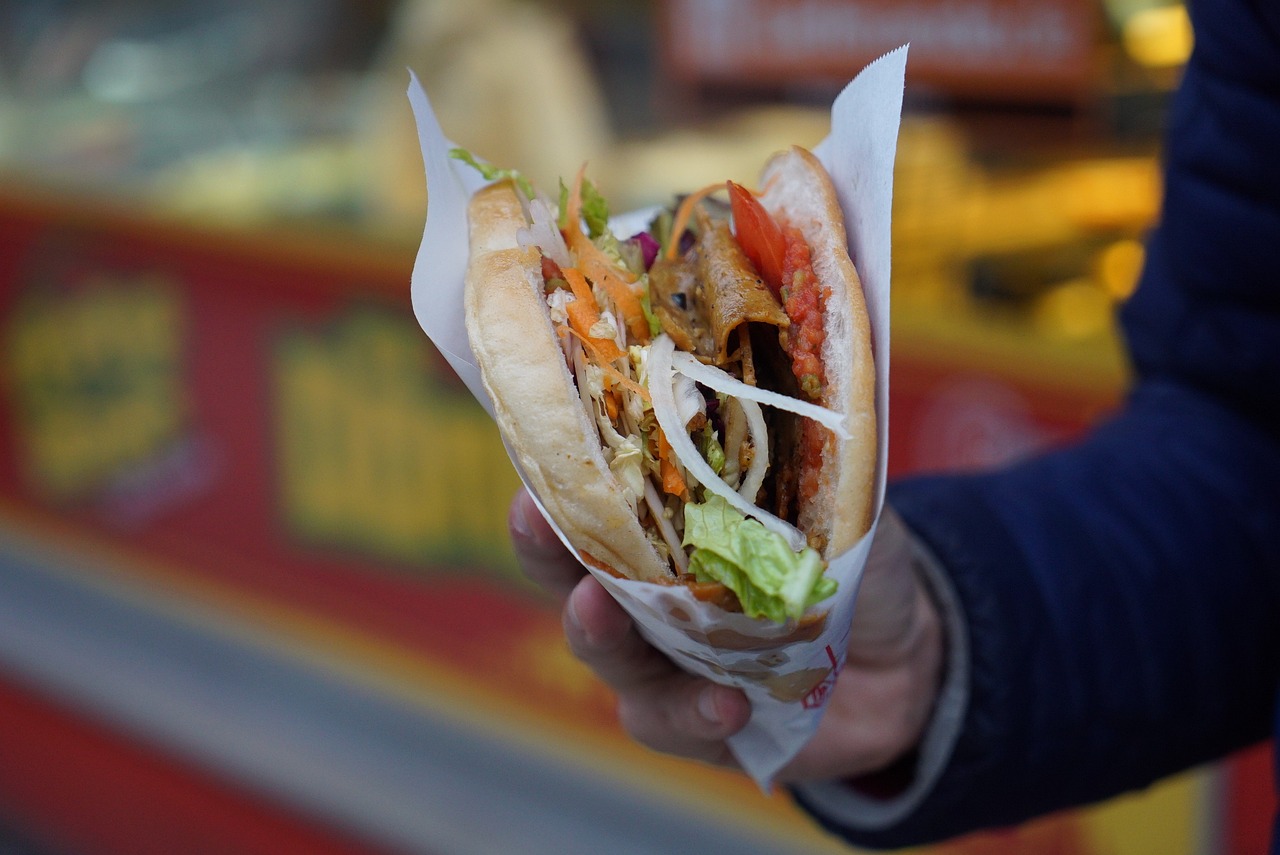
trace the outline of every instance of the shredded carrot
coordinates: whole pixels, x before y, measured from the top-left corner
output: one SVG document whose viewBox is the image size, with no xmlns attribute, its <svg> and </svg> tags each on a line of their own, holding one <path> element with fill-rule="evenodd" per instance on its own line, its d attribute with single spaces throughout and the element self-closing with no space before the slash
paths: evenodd
<svg viewBox="0 0 1280 855">
<path fill-rule="evenodd" d="M 600 355 L 601 361 L 610 362 L 621 357 L 623 353 L 612 340 L 598 337 L 591 336 L 589 330 L 600 317 L 593 307 L 587 307 L 581 299 L 576 299 L 565 306 L 566 312 L 571 326 L 582 339 L 591 342 L 596 353 Z"/>
<path fill-rule="evenodd" d="M 665 258 L 669 260 L 675 259 L 678 253 L 681 235 L 687 227 L 696 204 L 714 193 L 726 188 L 726 182 L 721 182 L 707 186 L 687 196 L 681 201 L 674 217 L 671 230 L 665 250 Z"/>
<path fill-rule="evenodd" d="M 646 388 L 625 375 L 604 358 L 605 354 L 597 347 L 597 340 L 583 335 L 571 327 L 562 326 L 558 330 L 559 335 L 573 335 L 581 342 L 589 358 L 601 368 L 616 383 L 641 397 L 644 401 L 651 401 L 651 396 Z"/>
<path fill-rule="evenodd" d="M 609 419 L 615 423 L 619 420 L 620 405 L 617 393 L 611 390 L 607 390 L 603 396 L 605 406 Z"/>
<path fill-rule="evenodd" d="M 664 433 L 658 428 L 658 454 L 660 462 L 660 472 L 662 480 L 662 486 L 665 493 L 677 496 L 686 501 L 689 499 L 689 491 L 686 483 L 674 461 L 672 448 Z"/>
<path fill-rule="evenodd" d="M 568 284 L 577 301 L 585 302 L 597 312 L 595 298 L 582 272 L 575 267 L 562 268 L 562 274 Z"/>
<path fill-rule="evenodd" d="M 595 298 L 583 274 L 575 268 L 562 268 L 562 272 L 574 295 L 575 299 L 566 304 L 565 308 L 571 327 L 583 337 L 590 340 L 599 351 L 604 361 L 611 362 L 625 354 L 612 339 L 593 336 L 590 330 L 601 318 Z"/>
<path fill-rule="evenodd" d="M 638 295 L 632 286 L 638 278 L 632 271 L 619 265 L 591 241 L 581 228 L 581 190 L 587 164 L 583 164 L 576 175 L 566 201 L 565 226 L 562 232 L 569 247 L 573 251 L 582 272 L 604 288 L 616 305 L 631 337 L 640 343 L 646 343 L 650 337 L 649 326 Z"/>
<path fill-rule="evenodd" d="M 620 279 L 615 273 L 616 268 L 590 255 L 584 259 L 580 255 L 583 271 L 594 281 L 602 285 L 613 301 L 622 317 L 631 338 L 638 343 L 647 343 L 651 336 L 648 321 L 644 313 L 641 302 L 633 286 Z"/>
<path fill-rule="evenodd" d="M 608 293 L 621 314 L 631 338 L 642 344 L 649 341 L 649 323 L 640 304 L 640 297 L 632 286 L 638 277 L 629 270 L 618 265 L 582 232 L 582 182 L 586 174 L 586 164 L 581 164 L 564 205 L 564 227 L 561 231 L 581 270 Z"/>
</svg>

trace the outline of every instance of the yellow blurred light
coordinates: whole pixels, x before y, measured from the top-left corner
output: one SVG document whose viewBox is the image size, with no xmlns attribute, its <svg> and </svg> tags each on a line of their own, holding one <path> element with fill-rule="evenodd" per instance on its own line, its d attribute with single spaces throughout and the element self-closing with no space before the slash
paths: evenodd
<svg viewBox="0 0 1280 855">
<path fill-rule="evenodd" d="M 1190 55 L 1193 43 L 1192 27 L 1185 6 L 1178 4 L 1140 10 L 1124 21 L 1122 37 L 1126 51 L 1137 62 L 1148 67 L 1174 67 L 1184 64 Z"/>
<path fill-rule="evenodd" d="M 1099 278 L 1107 293 L 1117 302 L 1129 298 L 1136 286 L 1144 262 L 1145 254 L 1143 245 L 1137 240 L 1127 239 L 1111 244 L 1100 255 L 1098 265 Z"/>
<path fill-rule="evenodd" d="M 1087 338 L 1102 333 L 1110 327 L 1112 316 L 1112 304 L 1107 294 L 1091 280 L 1082 278 L 1068 281 L 1058 285 L 1038 299 L 1033 311 L 1033 323 L 1038 332 L 1049 337 L 1073 339 Z"/>
<path fill-rule="evenodd" d="M 1154 158 L 1143 156 L 1095 158 L 1058 167 L 1052 174 L 1056 183 L 1054 191 L 1063 203 L 1065 212 L 1078 225 L 1087 229 L 1127 229 L 1146 227 L 1156 218 L 1161 194 L 1159 165 Z"/>
</svg>

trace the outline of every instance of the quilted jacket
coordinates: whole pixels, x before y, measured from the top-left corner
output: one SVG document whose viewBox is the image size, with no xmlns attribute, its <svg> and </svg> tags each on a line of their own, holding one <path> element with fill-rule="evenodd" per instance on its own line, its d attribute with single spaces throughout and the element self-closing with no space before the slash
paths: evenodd
<svg viewBox="0 0 1280 855">
<path fill-rule="evenodd" d="M 1197 43 L 1172 107 L 1164 154 L 1166 195 L 1138 290 L 1120 314 L 1136 380 L 1122 410 L 1077 444 L 999 471 L 974 475 L 919 478 L 892 485 L 889 499 L 944 569 L 967 640 L 967 694 L 949 755 L 917 804 L 890 825 L 860 826 L 857 818 L 798 797 L 827 826 L 861 846 L 894 847 L 936 840 L 979 828 L 1008 825 L 1057 809 L 1102 800 L 1265 739 L 1276 731 L 1280 660 L 1280 4 L 1274 0 L 1193 0 L 1190 5 Z"/>
</svg>

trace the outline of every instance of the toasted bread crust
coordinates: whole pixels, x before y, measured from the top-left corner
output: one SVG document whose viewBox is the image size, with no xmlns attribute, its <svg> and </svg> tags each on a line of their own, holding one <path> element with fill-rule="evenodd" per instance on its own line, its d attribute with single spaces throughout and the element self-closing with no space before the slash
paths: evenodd
<svg viewBox="0 0 1280 855">
<path fill-rule="evenodd" d="M 550 322 L 542 294 L 543 282 L 537 250 L 518 248 L 516 233 L 525 223 L 517 195 L 508 182 L 485 187 L 474 196 L 470 206 L 471 257 L 466 277 L 465 314 L 468 336 L 502 435 L 546 510 L 579 552 L 627 577 L 658 582 L 674 580 L 669 566 L 649 541 L 622 488 L 605 461 L 595 426 L 589 421 Z"/>
</svg>

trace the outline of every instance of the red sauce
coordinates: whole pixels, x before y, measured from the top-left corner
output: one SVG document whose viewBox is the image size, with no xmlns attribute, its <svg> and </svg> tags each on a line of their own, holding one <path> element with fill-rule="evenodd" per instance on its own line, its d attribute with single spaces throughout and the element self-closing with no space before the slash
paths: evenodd
<svg viewBox="0 0 1280 855">
<path fill-rule="evenodd" d="M 811 419 L 805 419 L 801 421 L 799 446 L 800 468 L 797 489 L 797 499 L 800 506 L 806 505 L 816 497 L 820 483 L 819 476 L 823 450 L 832 435 L 826 428 Z"/>
<path fill-rule="evenodd" d="M 827 294 L 820 284 L 812 266 L 810 250 L 799 230 L 793 227 L 784 227 L 786 248 L 782 292 L 784 309 L 791 322 L 790 328 L 782 338 L 782 344 L 792 362 L 792 369 L 805 395 L 816 401 L 821 401 L 825 384 L 825 373 L 820 353 L 824 340 L 823 315 Z M 800 425 L 799 450 L 799 474 L 796 497 L 800 506 L 811 502 L 818 492 L 820 467 L 824 447 L 830 438 L 829 432 L 816 422 L 805 418 Z"/>
<path fill-rule="evenodd" d="M 792 362 L 792 370 L 806 395 L 813 400 L 821 400 L 825 376 L 821 359 L 821 351 L 825 336 L 823 325 L 823 313 L 826 296 L 813 270 L 809 248 L 799 230 L 793 227 L 785 227 L 784 232 L 786 243 L 782 291 L 784 309 L 792 324 L 783 339 L 783 346 Z"/>
</svg>

